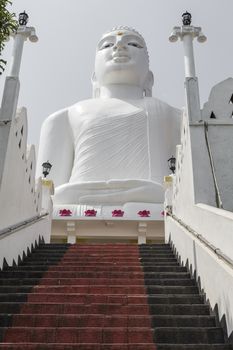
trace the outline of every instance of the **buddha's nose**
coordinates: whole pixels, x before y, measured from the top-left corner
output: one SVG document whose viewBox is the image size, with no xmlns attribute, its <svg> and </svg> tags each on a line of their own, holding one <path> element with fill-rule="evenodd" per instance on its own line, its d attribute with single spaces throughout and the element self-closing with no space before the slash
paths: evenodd
<svg viewBox="0 0 233 350">
<path fill-rule="evenodd" d="M 120 39 L 121 40 L 117 40 L 113 48 L 114 50 L 121 49 L 125 49 L 126 47 L 123 41 Z"/>
</svg>

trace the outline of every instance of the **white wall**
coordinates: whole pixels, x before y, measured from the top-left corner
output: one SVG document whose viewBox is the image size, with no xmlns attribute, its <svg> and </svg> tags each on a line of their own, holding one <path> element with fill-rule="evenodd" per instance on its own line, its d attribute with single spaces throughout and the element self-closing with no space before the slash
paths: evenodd
<svg viewBox="0 0 233 350">
<path fill-rule="evenodd" d="M 184 114 L 181 132 L 181 144 L 177 148 L 177 166 L 172 187 L 167 190 L 166 199 L 168 205 L 172 207 L 173 214 L 181 221 L 203 237 L 228 257 L 233 259 L 233 212 L 222 209 L 216 208 L 214 182 L 207 150 L 204 129 L 204 122 L 195 121 L 195 110 L 187 109 L 189 115 Z M 171 217 L 167 216 L 165 220 L 165 235 L 166 241 L 171 241 L 184 264 L 188 261 L 189 266 L 199 279 L 212 308 L 218 305 L 220 320 L 224 315 L 227 321 L 228 335 L 233 331 L 233 268 L 221 259 L 188 231 Z M 232 137 L 231 132 L 233 120 L 229 120 L 228 112 L 228 120 L 218 119 L 207 119 L 210 125 L 209 138 L 216 172 L 217 182 L 224 202 L 230 210 L 233 202 L 232 183 L 232 166 L 233 162 L 232 149 Z M 226 112 L 229 108 L 229 100 L 224 106 Z M 220 100 L 225 95 L 221 89 Z M 226 92 L 229 87 L 229 81 L 227 81 Z"/>
<path fill-rule="evenodd" d="M 27 113 L 25 108 L 22 108 L 16 112 L 19 88 L 19 83 L 18 78 L 12 77 L 6 79 L 6 83 L 2 103 L 0 114 L 0 218 L 0 268 L 3 268 L 4 258 L 8 265 L 12 265 L 15 260 L 17 264 L 19 256 L 22 260 L 23 253 L 27 254 L 27 250 L 31 251 L 31 246 L 43 238 L 45 242 L 50 242 L 51 224 L 51 213 L 48 215 L 29 224 L 16 231 L 12 229 L 12 226 L 41 216 L 42 212 L 41 183 L 41 179 L 35 184 L 35 166 L 36 166 L 34 146 L 27 146 Z"/>
<path fill-rule="evenodd" d="M 27 146 L 27 118 L 26 109 L 22 108 L 18 113 L 16 117 L 12 120 L 7 147 L 5 160 L 4 164 L 4 168 L 2 172 L 2 180 L 0 186 L 0 229 L 6 228 L 8 226 L 15 224 L 24 220 L 40 214 L 41 210 L 41 182 L 39 178 L 37 185 L 35 182 L 35 169 L 36 163 L 34 146 Z"/>
<path fill-rule="evenodd" d="M 31 250 L 31 245 L 35 246 L 35 242 L 39 243 L 39 238 L 44 239 L 45 243 L 49 243 L 50 239 L 51 221 L 49 216 L 47 216 L 32 225 L 29 226 L 10 234 L 0 235 L 0 267 L 1 269 L 3 266 L 4 257 L 9 266 L 12 266 L 13 261 L 18 262 L 18 257 L 23 258 L 23 253 L 27 254 L 27 249 Z"/>
<path fill-rule="evenodd" d="M 200 279 L 201 287 L 206 294 L 206 297 L 209 302 L 212 309 L 214 309 L 217 304 L 220 321 L 225 314 L 228 333 L 229 336 L 233 330 L 233 269 L 219 258 L 202 243 L 196 239 L 170 217 L 167 217 L 165 226 L 166 236 L 166 242 L 170 239 L 177 251 L 179 256 L 181 257 L 181 261 L 184 265 L 188 262 L 189 267 L 192 267 L 192 271 L 195 271 L 197 279 Z"/>
</svg>

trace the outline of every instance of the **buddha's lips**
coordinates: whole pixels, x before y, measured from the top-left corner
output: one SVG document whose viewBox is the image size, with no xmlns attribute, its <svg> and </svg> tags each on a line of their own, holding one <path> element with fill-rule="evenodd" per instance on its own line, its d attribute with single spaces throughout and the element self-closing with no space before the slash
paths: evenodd
<svg viewBox="0 0 233 350">
<path fill-rule="evenodd" d="M 127 62 L 130 60 L 130 57 L 126 55 L 114 55 L 113 57 L 113 61 L 118 63 L 122 63 Z"/>
</svg>

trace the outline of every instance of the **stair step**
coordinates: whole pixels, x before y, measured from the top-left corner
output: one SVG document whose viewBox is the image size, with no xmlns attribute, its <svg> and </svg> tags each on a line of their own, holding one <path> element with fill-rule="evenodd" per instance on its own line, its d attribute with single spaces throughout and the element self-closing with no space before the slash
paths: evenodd
<svg viewBox="0 0 233 350">
<path fill-rule="evenodd" d="M 55 343 L 41 345 L 41 343 L 27 344 L 15 344 L 9 343 L 7 344 L 0 344 L 0 349 L 9 350 L 232 350 L 233 346 L 232 344 L 181 344 L 177 345 L 171 344 L 156 344 L 82 344 L 78 345 L 78 349 L 77 349 L 77 345 L 67 344 L 53 344 Z"/>
<path fill-rule="evenodd" d="M 87 339 L 89 343 L 104 343 L 108 344 L 121 343 L 147 343 L 151 344 L 153 341 L 153 336 L 150 329 L 142 327 L 133 327 L 129 328 L 125 327 L 113 327 L 115 328 L 107 327 L 91 327 L 87 328 L 69 327 L 60 327 L 56 328 L 48 327 L 35 327 L 37 328 L 29 327 L 14 327 L 5 329 L 5 342 L 9 341 L 17 343 L 39 342 L 44 343 L 60 343 L 64 341 L 68 343 L 86 343 Z"/>
<path fill-rule="evenodd" d="M 233 345 L 231 344 L 172 344 L 165 344 L 157 343 L 156 345 L 156 349 L 159 350 L 231 350 L 233 349 Z"/>
<path fill-rule="evenodd" d="M 191 315 L 187 316 L 187 315 L 183 316 L 165 315 L 162 315 L 158 316 L 153 316 L 151 321 L 154 328 L 163 327 L 215 327 L 215 317 L 213 316 L 203 316 L 197 315 L 199 316 Z"/>
<path fill-rule="evenodd" d="M 94 327 L 98 324 L 98 327 L 139 327 L 143 324 L 143 327 L 151 327 L 151 320 L 150 316 L 137 316 L 133 315 L 123 316 L 115 315 L 117 316 L 110 316 L 94 314 L 86 315 L 66 315 L 48 314 L 50 315 L 43 314 L 41 315 L 19 314 L 14 316 L 12 324 L 15 327 L 79 327 L 77 328 L 86 327 Z M 7 322 L 11 315 L 1 315 L 1 319 L 6 319 L 5 323 L 7 324 Z"/>
<path fill-rule="evenodd" d="M 78 304 L 85 304 L 83 305 L 92 304 L 116 304 L 125 305 L 134 304 L 147 305 L 147 297 L 142 295 L 118 295 L 112 294 L 114 295 L 108 294 L 74 294 L 70 293 L 65 295 L 62 293 L 58 294 L 52 293 L 51 294 L 47 293 L 41 294 L 43 293 L 34 294 L 36 293 L 30 293 L 27 298 L 28 302 L 33 303 L 44 302 L 42 303 L 48 302 L 46 303 L 52 302 L 61 303 L 66 302 Z"/>
<path fill-rule="evenodd" d="M 79 267 L 72 264 L 68 265 L 62 266 L 62 270 L 60 265 L 51 265 L 49 266 L 49 271 L 68 271 L 68 272 L 72 271 L 81 272 L 83 273 L 87 271 L 88 272 L 93 272 L 91 273 L 100 272 L 102 273 L 107 272 L 119 272 L 119 266 L 114 265 L 112 266 L 99 266 L 94 265 L 90 267 L 88 266 L 82 266 L 80 269 Z M 34 264 L 30 265 L 22 265 L 18 267 L 16 271 L 47 271 L 48 269 L 48 268 L 45 264 L 41 265 L 37 264 L 33 265 Z M 138 272 L 142 273 L 143 269 L 139 266 L 122 266 L 120 270 L 124 273 L 129 272 Z M 4 271 L 4 273 L 13 272 L 13 270 L 6 270 L 8 271 Z M 185 272 L 187 272 L 186 269 Z"/>
<path fill-rule="evenodd" d="M 140 259 L 142 260 L 146 259 L 161 258 L 176 258 L 175 256 L 172 252 L 168 251 L 160 251 L 158 252 L 151 253 L 149 252 L 145 252 L 140 254 Z"/>
<path fill-rule="evenodd" d="M 27 300 L 28 293 L 13 293 L 9 294 L 8 293 L 4 294 L 0 294 L 0 297 L 1 303 L 4 302 L 26 302 Z"/>
<path fill-rule="evenodd" d="M 38 271 L 42 272 L 47 271 L 47 267 L 43 265 L 39 265 L 31 266 L 30 265 L 26 266 L 19 264 L 21 265 L 19 265 L 15 267 L 8 267 L 2 271 L 0 271 L 0 276 L 4 276 L 8 274 L 8 273 L 12 273 L 17 272 L 15 273 L 22 271 Z M 51 267 L 50 268 L 51 270 Z"/>
<path fill-rule="evenodd" d="M 34 257 L 33 256 L 37 257 L 41 256 L 48 257 L 64 257 L 62 256 L 76 258 L 80 257 L 85 258 L 97 258 L 101 257 L 106 258 L 116 257 L 121 258 L 128 258 L 126 259 L 132 258 L 141 259 L 144 257 L 152 258 L 155 257 L 161 257 L 165 256 L 170 257 L 175 257 L 174 253 L 172 251 L 168 250 L 159 250 L 152 252 L 146 252 L 130 251 L 132 252 L 126 251 L 99 251 L 93 252 L 83 251 L 71 251 L 69 250 L 64 252 L 55 250 L 53 251 L 36 251 L 30 254 L 30 257 Z"/>
<path fill-rule="evenodd" d="M 154 329 L 154 339 L 156 343 L 173 343 L 190 344 L 188 343 L 197 344 L 203 343 L 210 344 L 216 344 L 224 342 L 223 332 L 222 328 L 214 327 L 207 328 L 199 327 L 158 327 Z"/>
<path fill-rule="evenodd" d="M 12 278 L 16 278 L 20 279 L 25 278 L 36 278 L 38 279 L 42 277 L 46 270 L 38 271 L 24 270 L 20 268 L 19 270 L 18 268 L 14 270 L 9 270 L 2 272 L 0 272 L 0 282 L 3 278 L 3 280 Z"/>
<path fill-rule="evenodd" d="M 19 279 L 13 278 L 6 278 L 4 279 L 0 279 L 0 287 L 3 286 L 14 286 L 18 285 L 27 286 L 32 286 L 39 283 L 40 279 L 38 278 L 21 278 L 23 279 L 17 278 Z"/>
<path fill-rule="evenodd" d="M 13 293 L 30 293 L 31 289 L 32 291 L 32 286 L 13 286 L 9 285 L 11 286 L 0 286 L 0 294 Z"/>
<path fill-rule="evenodd" d="M 66 285 L 91 286 L 130 286 L 143 286 L 144 288 L 144 279 L 139 279 L 111 278 L 47 278 L 45 277 L 41 279 L 41 283 L 40 284 L 51 286 L 60 285 Z"/>
<path fill-rule="evenodd" d="M 113 285 L 122 286 L 120 285 L 129 286 L 142 286 L 146 285 L 150 288 L 158 286 L 177 286 L 182 287 L 191 286 L 195 286 L 195 281 L 190 279 L 153 279 L 147 279 L 144 284 L 144 279 L 140 278 L 125 278 L 121 277 L 113 278 L 105 278 L 101 277 L 95 278 L 86 277 L 72 278 L 66 278 L 58 276 L 50 277 L 46 276 L 40 279 L 24 279 L 20 280 L 10 279 L 6 279 L 5 282 L 0 280 L 0 294 L 7 288 L 7 292 L 10 292 L 15 289 L 33 286 L 39 282 L 45 286 L 62 285 L 77 285 L 81 286 L 86 285 L 92 285 L 115 286 Z"/>
<path fill-rule="evenodd" d="M 9 350 L 158 350 L 154 343 L 149 344 L 149 343 L 145 344 L 141 343 L 142 344 L 134 344 L 136 343 L 128 344 L 99 344 L 95 343 L 89 344 L 90 343 L 82 344 L 76 345 L 60 343 L 60 344 L 55 343 L 45 344 L 38 343 L 30 344 L 24 344 L 26 343 L 16 344 L 9 343 L 7 344 L 0 344 L 0 349 Z"/>
<path fill-rule="evenodd" d="M 149 278 L 145 279 L 145 285 L 148 286 L 160 286 L 158 285 L 165 286 L 196 286 L 196 283 L 194 279 L 181 279 L 183 278 L 171 279 L 173 278 L 168 279 L 164 278 L 165 279 L 159 278 L 161 279 L 157 278 L 151 279 L 153 278 Z"/>
<path fill-rule="evenodd" d="M 37 315 L 29 314 L 15 314 L 12 322 L 10 314 L 1 314 L 0 321 L 0 327 L 7 327 L 11 322 L 13 326 L 18 327 L 22 326 L 25 327 L 76 327 L 92 327 L 96 325 L 103 327 L 107 326 L 112 327 L 139 327 L 142 325 L 145 327 L 166 327 L 215 327 L 215 316 L 182 316 L 164 315 L 149 317 L 151 316 L 140 316 L 134 315 L 122 316 L 116 315 L 110 316 L 94 314 L 86 315 L 75 315 L 41 314 Z"/>
<path fill-rule="evenodd" d="M 92 314 L 115 315 L 130 315 L 147 316 L 149 313 L 149 309 L 148 305 L 142 305 L 138 304 L 132 305 L 123 305 L 115 303 L 103 304 L 101 303 L 86 305 L 74 303 L 38 303 L 6 303 L 2 302 L 4 303 L 0 303 L 0 313 L 4 313 L 15 314 L 19 313 L 19 309 L 21 314 L 81 314 L 85 314 L 87 315 Z"/>
<path fill-rule="evenodd" d="M 198 287 L 196 286 L 162 286 L 156 285 L 158 286 L 150 285 L 148 287 L 147 285 L 147 290 L 148 294 L 193 294 L 198 293 Z"/>
<path fill-rule="evenodd" d="M 155 247 L 165 246 L 171 248 L 170 244 L 168 243 L 153 243 L 147 244 L 147 243 L 145 244 L 141 244 L 139 247 L 140 249 L 147 248 L 149 249 Z"/>
<path fill-rule="evenodd" d="M 142 260 L 141 264 L 143 268 L 147 266 L 151 266 L 166 265 L 170 265 L 170 266 L 174 265 L 179 266 L 179 265 L 176 259 L 153 259 L 153 261 L 147 261 L 143 262 Z"/>
<path fill-rule="evenodd" d="M 97 272 L 89 271 L 51 271 L 50 269 L 46 271 L 36 271 L 24 270 L 8 271 L 3 274 L 5 275 L 0 276 L 0 285 L 12 284 L 29 284 L 29 281 L 32 280 L 38 281 L 42 276 L 45 278 L 138 278 L 145 279 L 145 281 L 149 279 L 190 279 L 190 273 L 163 273 L 149 272 L 144 274 L 143 272 L 121 272 L 101 271 Z"/>
<path fill-rule="evenodd" d="M 210 314 L 210 310 L 208 305 L 198 304 L 186 305 L 188 304 L 151 304 L 150 307 L 150 314 L 153 315 L 208 315 Z"/>
<path fill-rule="evenodd" d="M 148 303 L 151 304 L 203 304 L 204 302 L 204 295 L 192 294 L 180 294 L 182 295 L 176 294 L 151 294 L 152 295 L 148 295 Z"/>
<path fill-rule="evenodd" d="M 4 313 L 12 314 L 16 314 L 20 312 L 20 310 L 21 306 L 25 303 L 19 302 L 1 302 L 0 305 L 0 314 L 6 314 Z"/>
<path fill-rule="evenodd" d="M 176 267 L 175 265 L 159 266 L 157 264 L 155 265 L 146 266 L 144 265 L 143 267 L 143 271 L 146 272 L 187 272 L 187 268 L 186 267 L 182 267 L 178 265 Z"/>
<path fill-rule="evenodd" d="M 70 284 L 64 285 L 60 284 L 62 285 L 57 284 L 59 285 L 43 286 L 36 286 L 33 288 L 33 292 L 38 293 L 71 293 L 78 294 L 76 293 L 101 294 L 140 294 L 144 295 L 145 293 L 145 288 L 142 284 L 142 286 L 134 285 L 127 286 L 115 285 L 108 285 L 110 286 L 102 285 L 68 285 Z M 71 283 L 73 282 L 69 280 L 67 282 Z M 182 287 L 185 288 L 191 288 L 189 287 Z"/>
</svg>

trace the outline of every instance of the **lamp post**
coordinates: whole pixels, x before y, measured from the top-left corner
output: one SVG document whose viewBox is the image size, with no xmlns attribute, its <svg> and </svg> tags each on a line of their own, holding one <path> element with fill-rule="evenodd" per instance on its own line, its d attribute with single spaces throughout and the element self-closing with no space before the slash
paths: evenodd
<svg viewBox="0 0 233 350">
<path fill-rule="evenodd" d="M 18 101 L 19 91 L 20 87 L 19 78 L 19 74 L 24 42 L 28 37 L 30 41 L 34 42 L 38 41 L 38 37 L 37 37 L 35 32 L 35 28 L 31 27 L 27 27 L 28 17 L 25 11 L 19 15 L 19 25 L 17 31 L 10 34 L 14 39 L 14 43 L 12 57 L 10 67 L 10 74 L 6 78 L 3 93 L 2 101 L 0 111 L 1 146 L 0 149 L 0 184 L 2 180 L 2 176 L 4 168 L 9 140 L 12 120 L 15 118 Z"/>
<path fill-rule="evenodd" d="M 24 12 L 19 14 L 19 19 L 18 21 L 20 26 L 26 26 L 28 22 L 29 17 L 25 11 Z"/>
<path fill-rule="evenodd" d="M 189 121 L 194 122 L 199 122 L 202 118 L 201 113 L 199 92 L 198 81 L 195 70 L 195 65 L 193 47 L 193 41 L 196 37 L 198 42 L 203 43 L 207 40 L 206 36 L 202 32 L 201 27 L 196 27 L 191 25 L 192 15 L 187 11 L 182 14 L 182 27 L 174 27 L 169 39 L 170 42 L 175 42 L 179 39 L 183 42 L 184 54 L 185 83 L 187 114 Z"/>
<path fill-rule="evenodd" d="M 195 71 L 195 66 L 193 48 L 193 39 L 196 38 L 198 42 L 203 43 L 207 40 L 206 36 L 202 33 L 201 27 L 195 27 L 191 25 L 191 23 L 192 17 L 190 13 L 186 11 L 186 12 L 182 14 L 182 18 L 183 26 L 181 27 L 174 27 L 169 39 L 170 42 L 175 42 L 180 38 L 181 41 L 183 41 L 184 52 L 185 74 L 186 77 L 194 77 L 196 76 Z"/>
<path fill-rule="evenodd" d="M 52 165 L 49 161 L 42 163 L 42 172 L 44 176 L 44 178 L 42 178 L 42 208 L 50 213 L 52 212 L 52 204 L 51 195 L 55 194 L 54 193 L 54 188 L 53 181 L 46 178 L 50 172 Z"/>
<path fill-rule="evenodd" d="M 48 174 L 49 174 L 52 167 L 52 165 L 48 160 L 46 163 L 45 161 L 42 165 L 43 170 L 42 172 L 44 176 L 44 178 L 46 178 Z"/>
<path fill-rule="evenodd" d="M 182 17 L 183 25 L 190 25 L 191 23 L 192 17 L 191 13 L 190 13 L 186 11 L 186 12 L 182 14 Z"/>
<path fill-rule="evenodd" d="M 19 25 L 18 29 L 16 32 L 11 34 L 13 36 L 14 40 L 14 44 L 12 57 L 10 69 L 10 73 L 9 75 L 13 77 L 18 77 L 19 75 L 23 49 L 24 43 L 28 38 L 32 42 L 37 42 L 38 40 L 34 27 L 27 27 L 27 22 L 28 24 L 29 17 L 25 11 L 19 14 L 19 21 L 18 19 Z"/>
<path fill-rule="evenodd" d="M 168 159 L 169 168 L 172 172 L 174 175 L 176 168 L 176 159 L 173 155 L 170 159 Z"/>
</svg>

